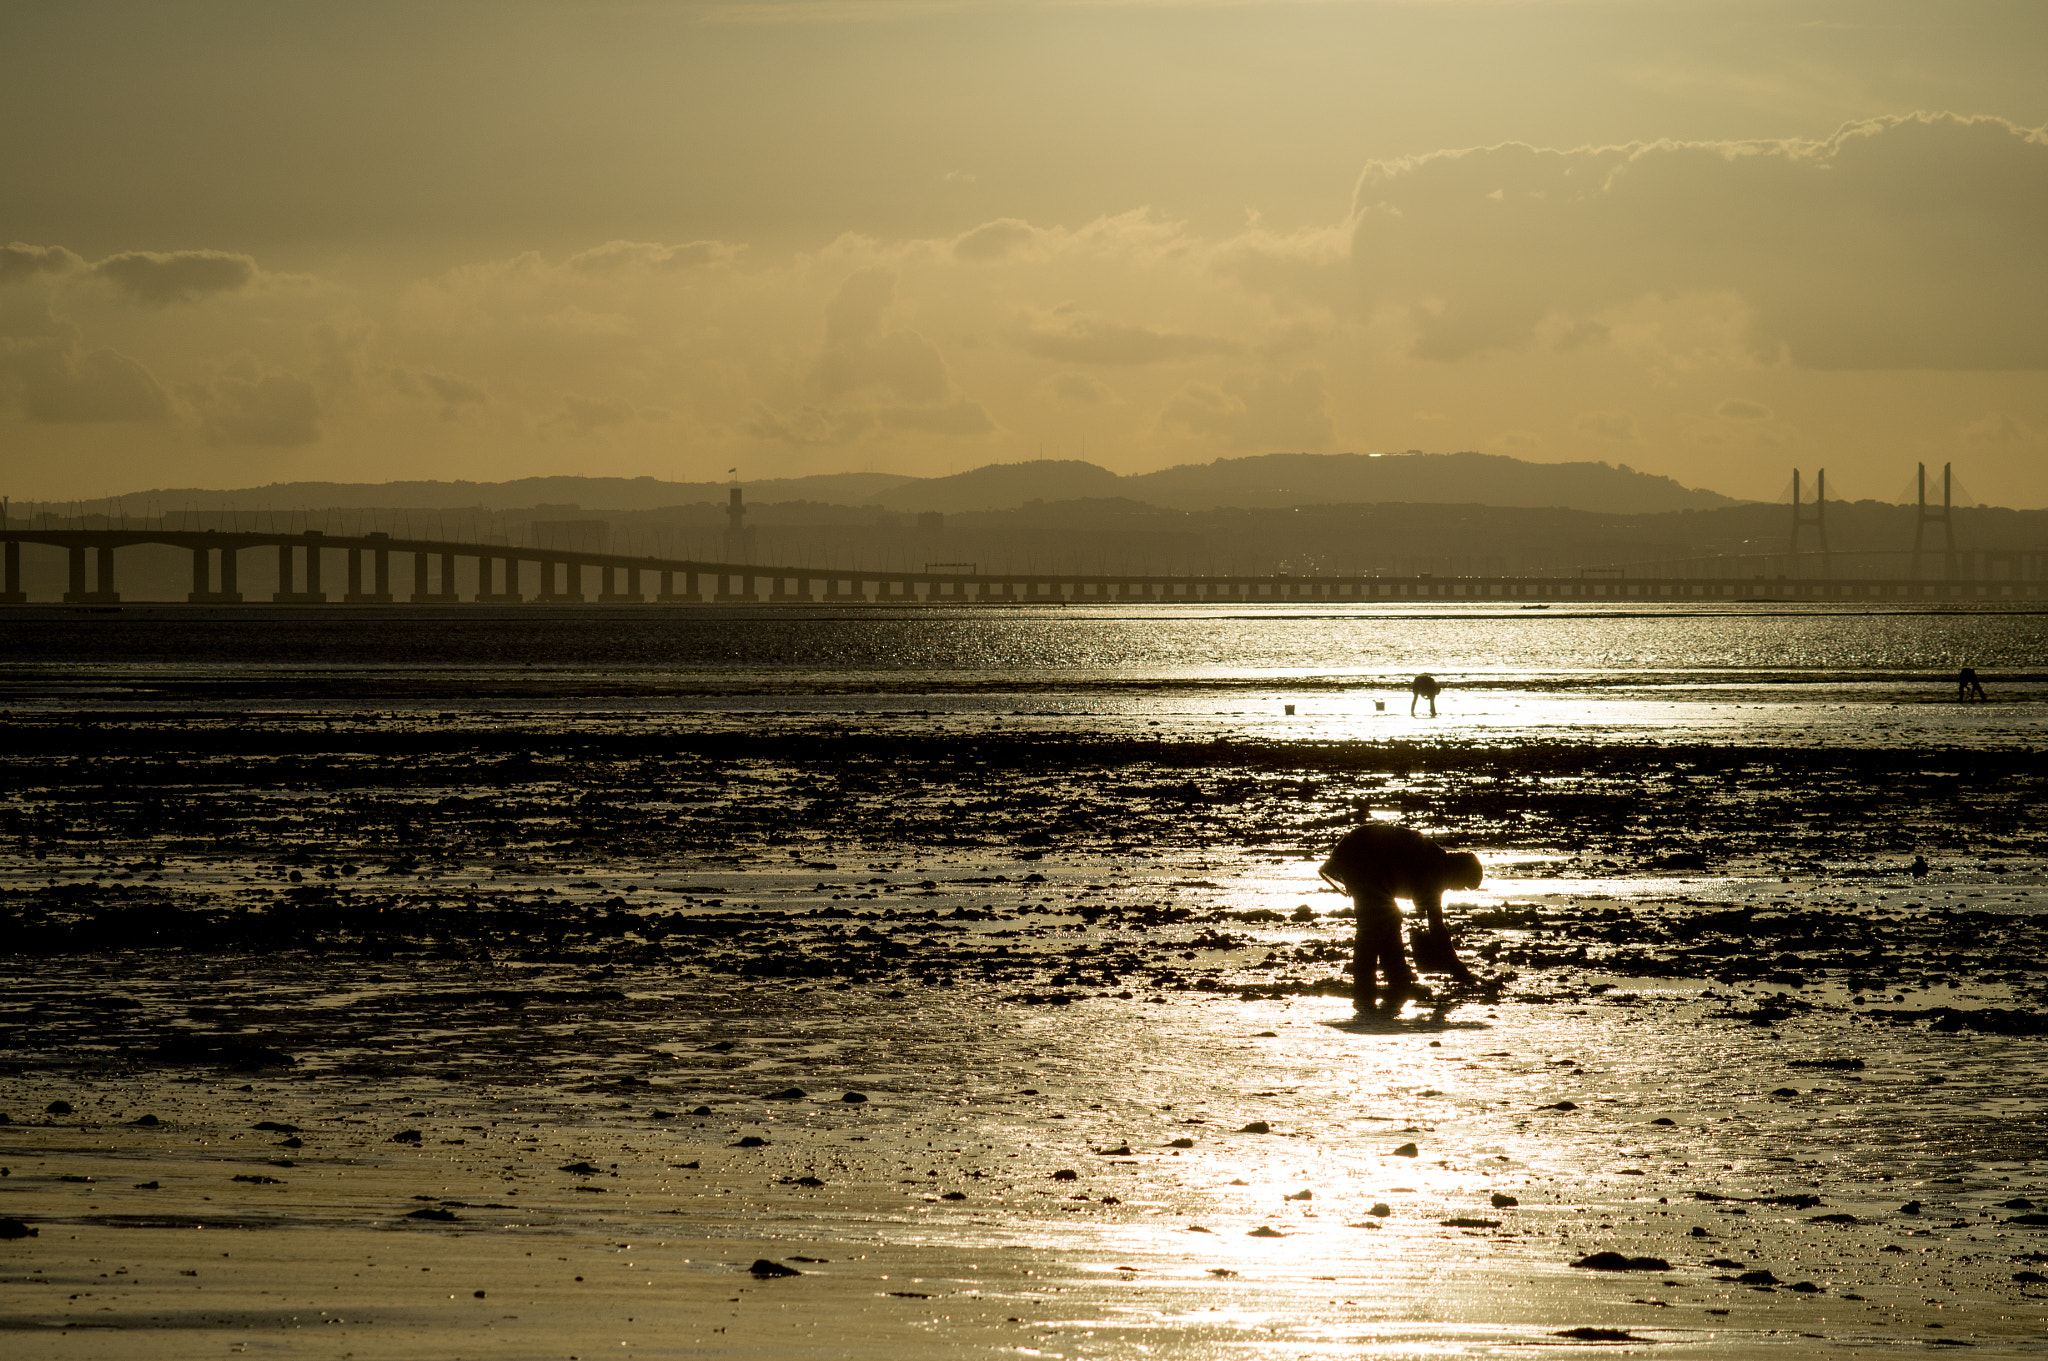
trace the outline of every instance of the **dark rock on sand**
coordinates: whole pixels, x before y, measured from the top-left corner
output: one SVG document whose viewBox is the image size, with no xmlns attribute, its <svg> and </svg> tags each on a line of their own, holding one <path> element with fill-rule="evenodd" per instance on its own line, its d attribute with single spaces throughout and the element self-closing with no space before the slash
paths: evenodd
<svg viewBox="0 0 2048 1361">
<path fill-rule="evenodd" d="M 455 1222 L 458 1218 L 454 1211 L 436 1207 L 423 1207 L 409 1212 L 403 1217 L 407 1219 L 440 1222 Z"/>
<path fill-rule="evenodd" d="M 740 1148 L 757 1148 L 769 1146 L 769 1140 L 756 1136 L 745 1136 L 730 1146 Z"/>
<path fill-rule="evenodd" d="M 53 1115 L 67 1115 L 73 1113 L 73 1107 L 69 1102 L 60 1099 L 50 1102 L 45 1108 L 45 1113 Z"/>
<path fill-rule="evenodd" d="M 1494 1208 L 1499 1209 L 1518 1206 L 1519 1202 L 1518 1198 L 1512 1195 L 1497 1192 L 1490 1195 L 1490 1203 Z"/>
<path fill-rule="evenodd" d="M 855 1091 L 848 1091 L 840 1098 L 843 1103 L 852 1104 L 860 1104 L 867 1103 L 869 1099 L 865 1094 Z"/>
<path fill-rule="evenodd" d="M 1601 1251 L 1573 1261 L 1569 1265 L 1576 1268 L 1601 1271 L 1667 1271 L 1671 1268 L 1665 1259 L 1645 1256 L 1632 1257 L 1611 1251 Z"/>
<path fill-rule="evenodd" d="M 422 1131 L 415 1128 L 398 1132 L 391 1136 L 389 1142 L 400 1143 L 421 1144 L 423 1137 Z"/>
<path fill-rule="evenodd" d="M 1252 1134 L 1267 1134 L 1271 1132 L 1267 1121 L 1250 1121 L 1236 1132 Z"/>
<path fill-rule="evenodd" d="M 1411 1142 L 1402 1144 L 1392 1151 L 1392 1156 L 1415 1157 L 1419 1156 L 1418 1146 Z"/>
<path fill-rule="evenodd" d="M 560 1166 L 558 1170 L 581 1176 L 591 1176 L 598 1175 L 602 1169 L 586 1160 Z"/>
<path fill-rule="evenodd" d="M 1744 1272 L 1736 1278 L 1736 1283 L 1748 1286 L 1770 1286 L 1781 1282 L 1770 1269 L 1760 1269 Z"/>
<path fill-rule="evenodd" d="M 1643 1340 L 1624 1330 L 1584 1326 L 1556 1332 L 1554 1336 L 1577 1341 L 1596 1342 L 1633 1342 Z"/>
<path fill-rule="evenodd" d="M 39 1230 L 30 1227 L 18 1219 L 11 1217 L 0 1216 L 0 1240 L 13 1240 L 39 1236 Z"/>
<path fill-rule="evenodd" d="M 769 1259 L 757 1259 L 749 1268 L 751 1274 L 760 1279 L 791 1277 L 803 1274 L 800 1270 Z"/>
<path fill-rule="evenodd" d="M 772 1100 L 800 1100 L 809 1095 L 803 1088 L 793 1086 L 769 1094 L 763 1099 Z"/>
</svg>

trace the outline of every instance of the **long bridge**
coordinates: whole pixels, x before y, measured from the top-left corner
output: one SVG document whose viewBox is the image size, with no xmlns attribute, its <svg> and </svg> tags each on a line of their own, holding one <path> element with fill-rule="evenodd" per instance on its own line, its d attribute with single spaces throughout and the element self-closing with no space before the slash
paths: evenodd
<svg viewBox="0 0 2048 1361">
<path fill-rule="evenodd" d="M 1826 579 L 1748 576 L 1631 577 L 1609 568 L 1576 576 L 1162 575 L 1115 573 L 981 572 L 975 564 L 928 564 L 925 572 L 762 565 L 364 534 L 219 530 L 0 528 L 4 573 L 0 604 L 27 603 L 21 572 L 22 545 L 50 546 L 68 554 L 67 604 L 117 604 L 116 551 L 153 544 L 190 551 L 192 604 L 243 604 L 238 567 L 243 552 L 276 553 L 276 604 L 327 604 L 330 567 L 341 567 L 341 604 L 456 604 L 458 561 L 475 560 L 474 589 L 467 598 L 482 604 L 568 604 L 588 601 L 587 579 L 599 603 L 726 603 L 953 604 L 1439 602 L 1816 601 L 2041 600 L 2048 588 L 2042 553 L 2003 555 L 2008 575 L 1965 579 Z M 409 590 L 399 594 L 394 560 Z"/>
</svg>

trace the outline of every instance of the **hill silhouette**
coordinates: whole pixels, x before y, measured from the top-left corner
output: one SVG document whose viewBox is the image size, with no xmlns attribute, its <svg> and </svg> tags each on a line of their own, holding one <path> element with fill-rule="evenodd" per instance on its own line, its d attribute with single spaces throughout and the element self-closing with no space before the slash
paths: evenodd
<svg viewBox="0 0 2048 1361">
<path fill-rule="evenodd" d="M 1565 509 L 1633 514 L 1734 505 L 1732 498 L 1684 486 L 1670 478 L 1598 462 L 1544 464 L 1473 452 L 1433 454 L 1412 451 L 1404 454 L 1271 454 L 1191 464 L 1126 477 L 1081 460 L 1042 460 L 988 465 L 951 476 L 926 478 L 880 473 L 840 473 L 744 482 L 746 499 L 753 504 L 796 502 L 954 513 L 1012 509 L 1036 503 L 1118 498 L 1174 510 L 1249 509 L 1338 504 L 1417 503 Z M 504 481 L 294 482 L 231 490 L 165 488 L 129 494 L 167 510 L 302 510 L 368 506 L 492 510 L 545 507 L 630 511 L 725 501 L 728 483 L 561 475 Z"/>
</svg>

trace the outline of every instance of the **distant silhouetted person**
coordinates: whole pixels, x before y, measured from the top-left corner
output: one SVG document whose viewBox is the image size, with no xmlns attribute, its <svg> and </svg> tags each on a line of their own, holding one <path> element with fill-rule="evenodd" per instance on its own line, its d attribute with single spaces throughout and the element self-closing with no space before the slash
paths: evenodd
<svg viewBox="0 0 2048 1361">
<path fill-rule="evenodd" d="M 1984 702 L 1988 698 L 1973 667 L 1964 667 L 1959 672 L 1957 702 Z"/>
<path fill-rule="evenodd" d="M 1436 717 L 1436 700 L 1442 686 L 1430 675 L 1423 674 L 1415 677 L 1410 686 L 1411 692 L 1411 716 L 1415 716 L 1416 706 L 1420 700 L 1425 699 L 1429 702 L 1431 716 Z"/>
<path fill-rule="evenodd" d="M 1472 853 L 1451 853 L 1409 827 L 1370 823 L 1345 835 L 1319 873 L 1351 896 L 1357 913 L 1354 955 L 1354 1004 L 1361 1011 L 1374 1003 L 1376 974 L 1384 973 L 1391 1003 L 1414 988 L 1415 979 L 1405 955 L 1398 898 L 1409 898 L 1427 915 L 1427 934 L 1418 938 L 1418 965 L 1470 982 L 1474 978 L 1457 957 L 1442 916 L 1441 899 L 1446 889 L 1476 889 L 1483 881 L 1482 863 Z"/>
</svg>

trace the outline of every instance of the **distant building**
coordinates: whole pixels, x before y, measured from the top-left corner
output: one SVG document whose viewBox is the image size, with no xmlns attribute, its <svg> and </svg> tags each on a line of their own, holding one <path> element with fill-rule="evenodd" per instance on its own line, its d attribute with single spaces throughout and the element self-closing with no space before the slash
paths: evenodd
<svg viewBox="0 0 2048 1361">
<path fill-rule="evenodd" d="M 532 544 L 535 548 L 575 552 L 602 553 L 609 551 L 609 522 L 602 520 L 538 520 L 529 523 Z"/>
</svg>

